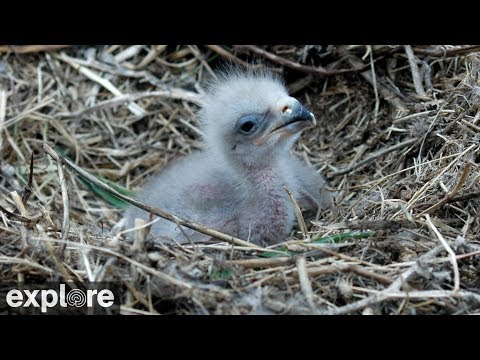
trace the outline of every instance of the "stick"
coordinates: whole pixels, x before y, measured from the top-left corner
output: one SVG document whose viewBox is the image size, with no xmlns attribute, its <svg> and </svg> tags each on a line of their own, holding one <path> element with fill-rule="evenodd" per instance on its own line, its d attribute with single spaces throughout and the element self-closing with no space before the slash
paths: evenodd
<svg viewBox="0 0 480 360">
<path fill-rule="evenodd" d="M 56 158 L 52 156 L 56 160 L 57 170 L 61 187 L 63 206 L 63 216 L 62 231 L 62 235 L 61 239 L 65 241 L 67 240 L 68 235 L 70 227 L 69 216 L 69 201 L 66 182 L 61 162 L 56 159 Z M 59 254 L 62 258 L 66 247 L 65 243 L 62 243 L 59 248 Z"/>
<path fill-rule="evenodd" d="M 454 275 L 454 288 L 453 292 L 458 292 L 460 288 L 460 275 L 457 262 L 456 255 L 448 244 L 444 238 L 432 222 L 428 213 L 425 217 L 427 224 L 430 228 L 435 234 L 445 248 L 450 257 L 453 269 Z"/>
<path fill-rule="evenodd" d="M 23 217 L 27 218 L 31 217 L 30 216 L 27 209 L 26 209 L 24 204 L 22 201 L 22 199 L 15 189 L 14 191 L 10 192 L 10 195 L 17 208 L 20 212 Z"/>
<path fill-rule="evenodd" d="M 313 67 L 301 64 L 281 57 L 272 53 L 266 51 L 256 46 L 250 45 L 236 45 L 235 48 L 239 50 L 245 50 L 250 51 L 258 55 L 268 59 L 274 62 L 289 68 L 306 73 L 324 77 L 329 76 L 361 71 L 370 66 L 369 64 L 365 65 L 363 64 L 357 68 L 351 69 L 327 70 L 321 66 Z"/>
<path fill-rule="evenodd" d="M 26 223 L 35 223 L 39 221 L 44 216 L 41 214 L 35 214 L 37 215 L 27 217 L 22 215 L 11 212 L 0 205 L 0 211 L 2 211 L 7 217 L 16 219 Z"/>
<path fill-rule="evenodd" d="M 54 56 L 57 58 L 65 62 L 84 75 L 91 80 L 98 83 L 113 94 L 117 96 L 123 96 L 122 92 L 115 87 L 108 79 L 103 78 L 91 70 L 74 62 L 74 60 L 62 53 L 61 56 Z M 141 116 L 145 115 L 146 111 L 137 104 L 133 102 L 129 102 L 128 108 L 134 115 Z"/>
<path fill-rule="evenodd" d="M 464 170 L 461 175 L 459 180 L 453 190 L 448 193 L 443 199 L 436 204 L 423 211 L 419 216 L 432 213 L 433 212 L 444 206 L 447 202 L 452 201 L 453 201 L 454 195 L 458 193 L 465 182 L 471 170 L 471 162 L 467 162 L 465 166 Z"/>
<path fill-rule="evenodd" d="M 397 220 L 370 220 L 372 221 L 364 220 L 349 220 L 333 224 L 326 226 L 321 227 L 330 230 L 346 229 L 355 230 L 386 230 L 393 231 L 401 229 L 416 229 L 422 226 L 424 224 L 418 221 L 417 222 Z"/>
<path fill-rule="evenodd" d="M 313 292 L 311 284 L 306 267 L 306 261 L 303 256 L 299 256 L 296 261 L 296 265 L 298 272 L 298 277 L 300 282 L 300 286 L 309 306 L 312 310 L 316 310 L 315 304 L 313 300 Z"/>
<path fill-rule="evenodd" d="M 419 190 L 415 193 L 407 204 L 407 209 L 412 209 L 414 204 L 427 190 L 430 187 L 445 173 L 453 166 L 457 163 L 457 161 L 476 146 L 477 146 L 477 144 L 473 144 L 465 150 L 455 159 L 448 165 L 444 168 L 442 170 L 437 176 L 429 181 Z"/>
<path fill-rule="evenodd" d="M 169 88 L 171 89 L 144 92 L 133 94 L 127 94 L 114 97 L 114 98 L 102 101 L 91 107 L 74 112 L 55 114 L 59 117 L 78 117 L 91 112 L 104 108 L 116 106 L 126 102 L 131 102 L 150 97 L 162 97 L 188 101 L 197 104 L 201 104 L 201 95 L 179 88 Z"/>
<path fill-rule="evenodd" d="M 416 93 L 420 96 L 425 97 L 426 93 L 423 87 L 422 82 L 417 64 L 417 60 L 410 45 L 405 45 L 404 48 L 408 59 L 412 74 L 412 77 Z"/>
<path fill-rule="evenodd" d="M 100 188 L 117 197 L 143 210 L 175 223 L 189 228 L 204 234 L 226 242 L 251 248 L 252 250 L 265 251 L 265 249 L 261 247 L 240 239 L 234 237 L 189 220 L 175 215 L 161 209 L 150 206 L 142 202 L 119 193 L 83 169 L 79 167 L 70 160 L 62 155 L 55 152 L 48 144 L 44 143 L 43 148 L 55 161 L 63 163 L 76 172 Z"/>
<path fill-rule="evenodd" d="M 458 48 L 448 49 L 441 50 L 443 49 L 431 49 L 413 48 L 413 51 L 418 54 L 431 56 L 436 57 L 450 57 L 468 54 L 468 53 L 480 51 L 480 45 L 471 45 L 469 46 L 462 47 Z"/>
<path fill-rule="evenodd" d="M 402 285 L 406 283 L 410 277 L 414 275 L 419 269 L 422 264 L 428 262 L 444 250 L 444 245 L 440 245 L 421 256 L 414 265 L 413 265 L 407 270 L 402 273 L 388 288 L 381 292 L 358 301 L 326 312 L 326 314 L 338 315 L 352 313 L 350 312 L 358 311 L 366 307 L 385 300 L 389 298 L 389 293 L 395 293 L 399 291 Z"/>
<path fill-rule="evenodd" d="M 328 177 L 339 176 L 348 173 L 365 165 L 382 156 L 391 152 L 405 147 L 415 143 L 418 139 L 413 138 L 384 149 L 381 150 L 371 155 L 365 159 L 355 164 L 349 166 L 344 169 L 332 172 L 328 174 Z"/>
<path fill-rule="evenodd" d="M 396 93 L 392 91 L 389 87 L 380 82 L 377 83 L 379 93 L 383 98 L 394 106 L 398 110 L 402 111 L 406 111 L 407 109 Z M 355 56 L 351 55 L 347 53 L 344 53 L 347 57 L 348 62 L 354 67 L 359 68 L 363 65 L 364 66 L 366 65 Z M 371 70 L 367 70 L 360 72 L 360 75 L 368 82 L 373 86 L 375 86 L 375 82 L 373 78 L 373 74 Z"/>
<path fill-rule="evenodd" d="M 213 51 L 219 55 L 233 62 L 235 62 L 239 63 L 247 68 L 252 68 L 261 67 L 261 65 L 254 65 L 244 61 L 240 59 L 222 47 L 217 45 L 206 45 L 209 49 Z"/>
<path fill-rule="evenodd" d="M 300 208 L 296 200 L 293 195 L 287 188 L 288 187 L 284 187 L 284 189 L 287 193 L 294 208 L 294 210 L 297 220 L 298 224 L 304 239 L 308 238 L 308 229 L 307 227 Z"/>
</svg>

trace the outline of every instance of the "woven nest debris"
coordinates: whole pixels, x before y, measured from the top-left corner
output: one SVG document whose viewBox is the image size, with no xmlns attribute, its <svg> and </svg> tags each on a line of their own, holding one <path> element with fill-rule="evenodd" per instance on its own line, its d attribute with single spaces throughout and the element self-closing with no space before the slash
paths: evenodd
<svg viewBox="0 0 480 360">
<path fill-rule="evenodd" d="M 113 282 L 120 288 L 121 314 L 479 314 L 480 310 L 480 46 L 172 46 L 159 45 L 109 46 L 0 46 L 0 282 L 7 283 L 64 281 Z M 201 148 L 196 113 L 202 80 L 227 60 L 253 67 L 268 67 L 283 75 L 293 96 L 309 107 L 319 120 L 316 128 L 303 134 L 293 152 L 326 175 L 337 205 L 317 216 L 305 214 L 306 229 L 298 226 L 284 243 L 268 248 L 255 248 L 214 239 L 208 244 L 177 246 L 145 241 L 145 232 L 137 231 L 135 243 L 126 242 L 121 220 L 125 203 L 45 153 L 45 146 L 128 197 L 141 187 L 148 177 L 176 159 Z"/>
</svg>

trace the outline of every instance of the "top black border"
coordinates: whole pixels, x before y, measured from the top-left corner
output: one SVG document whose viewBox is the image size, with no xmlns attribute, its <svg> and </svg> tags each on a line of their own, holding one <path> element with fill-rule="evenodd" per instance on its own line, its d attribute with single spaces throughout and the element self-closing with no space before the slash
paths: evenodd
<svg viewBox="0 0 480 360">
<path fill-rule="evenodd" d="M 332 0 L 328 2 L 312 1 L 305 3 L 295 1 L 276 3 L 271 0 L 268 4 L 224 0 L 217 3 L 203 1 L 192 4 L 181 2 L 158 2 L 144 3 L 138 2 L 107 4 L 98 2 L 93 4 L 85 3 L 51 5 L 41 2 L 36 10 L 30 3 L 16 10 L 2 9 L 2 20 L 0 24 L 0 44 L 54 44 L 80 44 L 179 43 L 186 44 L 233 43 L 274 44 L 278 43 L 301 44 L 311 43 L 322 44 L 407 44 L 473 44 L 479 41 L 480 33 L 474 13 L 468 15 L 468 6 L 451 4 L 447 7 L 437 4 L 421 6 L 419 2 L 411 4 L 407 2 L 356 2 L 352 4 Z"/>
</svg>

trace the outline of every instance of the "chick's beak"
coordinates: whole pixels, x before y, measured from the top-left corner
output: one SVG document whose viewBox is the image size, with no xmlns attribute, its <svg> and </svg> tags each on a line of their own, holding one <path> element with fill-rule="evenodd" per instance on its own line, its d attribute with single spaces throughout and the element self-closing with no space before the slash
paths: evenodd
<svg viewBox="0 0 480 360">
<path fill-rule="evenodd" d="M 302 128 L 310 123 L 316 126 L 316 121 L 314 115 L 299 102 L 295 101 L 291 107 L 285 106 L 282 110 L 283 116 L 283 123 L 276 129 L 284 128 L 282 127 L 287 127 L 293 124 L 300 123 Z"/>
<path fill-rule="evenodd" d="M 309 125 L 316 125 L 316 121 L 315 116 L 300 103 L 300 102 L 293 98 L 289 98 L 291 101 L 280 103 L 280 111 L 276 114 L 271 114 L 271 118 L 267 127 L 264 132 L 264 135 L 257 139 L 256 143 L 259 144 L 263 143 L 269 137 L 274 134 L 278 134 L 281 137 L 289 137 L 299 132 Z"/>
</svg>

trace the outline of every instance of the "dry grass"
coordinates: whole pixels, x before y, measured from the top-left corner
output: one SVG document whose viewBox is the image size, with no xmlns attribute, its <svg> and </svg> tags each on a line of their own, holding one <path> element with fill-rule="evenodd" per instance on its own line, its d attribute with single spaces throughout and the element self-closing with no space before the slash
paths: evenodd
<svg viewBox="0 0 480 360">
<path fill-rule="evenodd" d="M 0 281 L 117 281 L 122 290 L 122 314 L 158 314 L 467 314 L 480 313 L 480 54 L 477 47 L 339 46 L 199 47 L 201 46 L 128 46 L 60 47 L 43 52 L 41 47 L 0 47 L 0 207 Z M 320 122 L 316 129 L 304 134 L 294 152 L 328 176 L 331 188 L 337 191 L 337 206 L 315 218 L 305 214 L 308 236 L 296 230 L 281 250 L 289 250 L 289 256 L 267 258 L 262 250 L 221 242 L 195 246 L 169 246 L 140 241 L 128 245 L 121 230 L 121 209 L 105 201 L 68 169 L 57 165 L 42 149 L 44 142 L 69 156 L 77 166 L 129 189 L 138 189 L 147 177 L 175 159 L 200 147 L 195 113 L 200 81 L 225 59 L 249 61 L 256 56 L 264 57 L 265 64 L 284 74 L 292 92 L 313 110 Z M 339 243 L 316 243 L 309 240 L 337 234 L 348 234 Z M 29 186 L 31 153 L 33 157 L 33 172 Z"/>
</svg>

